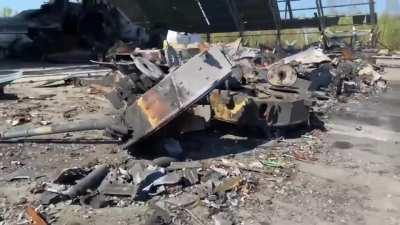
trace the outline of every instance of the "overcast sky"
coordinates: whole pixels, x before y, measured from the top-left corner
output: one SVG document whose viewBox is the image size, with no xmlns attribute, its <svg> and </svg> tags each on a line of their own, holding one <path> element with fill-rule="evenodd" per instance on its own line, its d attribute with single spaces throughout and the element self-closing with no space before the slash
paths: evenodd
<svg viewBox="0 0 400 225">
<path fill-rule="evenodd" d="M 48 1 L 42 0 L 0 0 L 0 8 L 7 7 L 9 7 L 19 12 L 28 9 L 32 9 L 39 8 L 42 3 L 46 2 Z M 293 2 L 294 5 L 293 8 L 299 8 L 310 7 L 314 5 L 315 4 L 315 0 L 301 0 L 300 3 Z M 386 7 L 387 1 L 389 0 L 376 0 L 377 3 L 376 6 L 378 12 L 382 12 Z M 336 1 L 332 0 L 323 0 L 323 2 L 331 4 L 333 2 L 337 2 L 341 3 L 343 2 L 347 3 L 352 2 L 364 2 L 368 0 L 340 0 Z M 299 11 L 297 14 L 299 15 L 306 14 L 306 12 L 304 11 Z M 350 11 L 353 10 L 350 6 L 346 9 Z M 396 1 L 400 2 L 400 0 Z"/>
</svg>

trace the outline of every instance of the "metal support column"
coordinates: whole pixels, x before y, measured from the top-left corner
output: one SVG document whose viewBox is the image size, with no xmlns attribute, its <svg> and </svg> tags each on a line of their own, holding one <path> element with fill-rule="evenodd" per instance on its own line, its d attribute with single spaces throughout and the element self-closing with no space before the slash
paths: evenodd
<svg viewBox="0 0 400 225">
<path fill-rule="evenodd" d="M 276 1 L 277 0 L 268 0 L 273 18 L 273 21 L 276 28 L 277 34 L 276 44 L 277 48 L 281 48 L 281 20 L 279 7 Z"/>
<path fill-rule="evenodd" d="M 370 16 L 370 20 L 372 21 L 370 21 L 372 25 L 376 25 L 377 23 L 376 13 L 375 8 L 375 1 L 373 0 L 369 0 Z"/>
<path fill-rule="evenodd" d="M 229 12 L 231 16 L 236 28 L 239 33 L 239 36 L 242 37 L 244 29 L 243 26 L 237 5 L 236 4 L 235 0 L 225 0 L 229 10 Z"/>
<path fill-rule="evenodd" d="M 377 44 L 378 40 L 378 39 L 377 20 L 375 8 L 375 1 L 373 0 L 369 0 L 370 18 L 370 22 L 372 26 L 371 30 L 370 43 L 370 47 L 375 48 Z"/>
<path fill-rule="evenodd" d="M 321 37 L 321 43 L 323 46 L 323 48 L 327 48 L 328 46 L 328 42 L 327 38 L 325 34 L 326 24 L 326 20 L 324 14 L 323 5 L 321 0 L 316 0 L 317 15 L 319 20 L 320 25 L 319 26 L 320 33 Z"/>
<path fill-rule="evenodd" d="M 291 5 L 291 0 L 286 0 L 286 8 L 288 13 L 289 11 L 289 18 L 292 19 L 293 19 L 293 13 Z M 286 18 L 286 10 L 285 12 L 285 20 Z"/>
</svg>

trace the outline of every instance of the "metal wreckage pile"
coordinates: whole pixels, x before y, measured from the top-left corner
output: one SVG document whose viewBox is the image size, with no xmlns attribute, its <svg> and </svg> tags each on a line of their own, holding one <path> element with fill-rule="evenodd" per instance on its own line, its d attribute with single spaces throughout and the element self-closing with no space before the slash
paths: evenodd
<svg viewBox="0 0 400 225">
<path fill-rule="evenodd" d="M 58 133 L 91 130 L 104 130 L 109 136 L 120 140 L 122 148 L 134 151 L 145 143 L 162 139 L 167 152 L 172 156 L 158 159 L 149 165 L 134 161 L 126 163 L 124 167 L 114 168 L 108 165 L 101 165 L 91 168 L 74 168 L 66 169 L 50 183 L 43 183 L 34 193 L 42 193 L 38 204 L 44 206 L 37 211 L 30 209 L 30 216 L 40 224 L 46 224 L 43 215 L 50 221 L 57 218 L 49 217 L 49 206 L 62 203 L 87 205 L 94 208 L 111 207 L 122 207 L 138 202 L 149 201 L 154 212 L 148 219 L 147 224 L 205 224 L 186 208 L 202 204 L 215 211 L 213 218 L 216 224 L 233 224 L 235 220 L 230 212 L 256 188 L 257 181 L 252 174 L 262 174 L 288 176 L 293 172 L 293 162 L 285 156 L 270 155 L 259 161 L 245 164 L 231 160 L 216 160 L 209 165 L 195 161 L 178 161 L 183 150 L 179 142 L 173 138 L 182 134 L 206 129 L 215 121 L 233 124 L 240 128 L 253 130 L 272 139 L 280 136 L 287 127 L 299 129 L 312 125 L 313 115 L 326 112 L 337 100 L 357 94 L 369 94 L 386 89 L 387 83 L 381 76 L 381 69 L 361 59 L 354 59 L 347 49 L 339 53 L 324 53 L 323 49 L 313 48 L 275 61 L 273 53 L 258 49 L 243 47 L 240 40 L 226 45 L 201 45 L 197 48 L 177 50 L 168 45 L 164 50 L 151 50 L 131 49 L 119 46 L 110 57 L 108 62 L 93 62 L 113 69 L 111 73 L 100 79 L 79 78 L 74 80 L 75 85 L 86 86 L 104 95 L 120 113 L 110 118 L 98 118 L 78 124 L 53 125 L 22 130 L 14 129 L 0 133 L 2 140 Z M 303 152 L 293 151 L 294 159 L 313 160 L 313 156 L 308 154 L 309 146 Z"/>
<path fill-rule="evenodd" d="M 135 43 L 138 46 L 152 46 L 153 44 L 144 28 L 133 23 L 118 9 L 105 1 L 97 1 L 85 0 L 76 2 L 63 0 L 50 0 L 41 5 L 39 9 L 25 10 L 12 17 L 4 17 L 0 18 L 0 59 L 10 58 L 8 57 L 23 59 L 40 59 L 53 62 L 66 63 L 64 62 L 74 63 L 85 62 L 89 58 L 94 58 L 101 55 L 118 40 Z"/>
</svg>

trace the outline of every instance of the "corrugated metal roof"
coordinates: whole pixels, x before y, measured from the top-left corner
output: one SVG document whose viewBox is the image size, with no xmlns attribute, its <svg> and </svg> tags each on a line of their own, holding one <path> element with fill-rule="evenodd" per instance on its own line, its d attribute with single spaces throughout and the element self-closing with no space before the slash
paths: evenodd
<svg viewBox="0 0 400 225">
<path fill-rule="evenodd" d="M 110 0 L 114 5 L 118 7 L 133 21 L 138 22 L 143 25 L 154 27 L 162 27 L 178 31 L 204 33 L 227 32 L 234 32 L 239 30 L 234 18 L 239 18 L 243 30 L 273 30 L 277 29 L 274 22 L 271 5 L 277 5 L 276 0 Z M 316 16 L 311 18 L 295 19 L 287 19 L 281 21 L 281 28 L 319 27 L 319 20 Z M 337 24 L 339 17 L 331 17 L 327 19 L 327 25 Z M 232 13 L 230 5 L 235 5 L 236 13 Z M 199 7 L 200 2 L 201 8 Z"/>
</svg>

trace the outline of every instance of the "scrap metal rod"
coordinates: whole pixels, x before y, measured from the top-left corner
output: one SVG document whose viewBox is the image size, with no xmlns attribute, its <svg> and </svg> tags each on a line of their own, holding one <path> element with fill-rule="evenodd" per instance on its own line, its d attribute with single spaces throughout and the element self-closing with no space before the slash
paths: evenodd
<svg viewBox="0 0 400 225">
<path fill-rule="evenodd" d="M 24 129 L 13 130 L 4 132 L 0 134 L 0 140 L 4 140 L 16 138 L 29 137 L 44 135 L 52 134 L 56 134 L 70 132 L 75 132 L 91 130 L 103 130 L 107 128 L 110 124 L 108 120 L 91 120 L 87 121 L 82 121 L 74 123 L 68 124 L 58 124 L 34 128 Z"/>
<path fill-rule="evenodd" d="M 206 13 L 203 8 L 202 4 L 201 4 L 200 0 L 195 0 L 199 7 L 203 16 L 203 17 L 205 20 L 208 26 L 209 26 L 211 25 Z"/>
<path fill-rule="evenodd" d="M 322 6 L 323 9 L 336 8 L 340 8 L 354 6 L 367 6 L 370 4 L 368 3 L 352 3 L 350 4 L 344 4 L 336 5 Z M 318 9 L 315 7 L 308 7 L 304 8 L 297 8 L 291 10 L 293 11 L 302 11 L 313 10 Z M 280 12 L 285 12 L 285 10 L 280 10 Z"/>
</svg>

